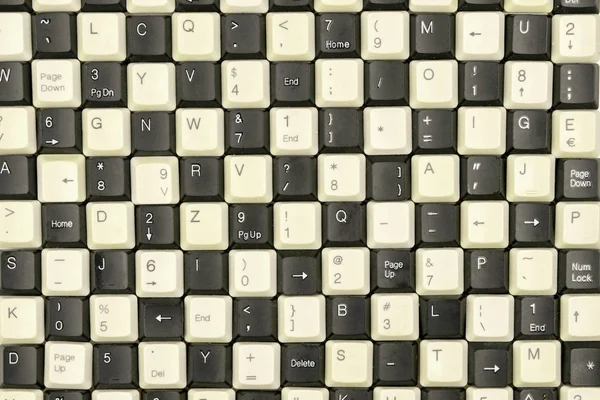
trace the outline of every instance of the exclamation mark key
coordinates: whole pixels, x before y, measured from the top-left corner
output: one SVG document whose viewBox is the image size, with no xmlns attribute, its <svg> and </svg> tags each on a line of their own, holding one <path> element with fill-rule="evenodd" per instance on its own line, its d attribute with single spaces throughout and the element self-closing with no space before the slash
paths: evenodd
<svg viewBox="0 0 600 400">
<path fill-rule="evenodd" d="M 316 102 L 318 107 L 359 107 L 363 105 L 364 93 L 363 83 L 364 67 L 363 61 L 359 59 L 320 59 L 315 62 L 316 68 Z"/>
<path fill-rule="evenodd" d="M 598 85 L 599 79 L 599 68 L 597 64 L 565 64 L 555 67 L 555 84 L 554 93 L 555 107 L 565 109 L 565 108 L 590 109 L 598 109 L 599 100 L 598 102 L 599 93 Z"/>
</svg>

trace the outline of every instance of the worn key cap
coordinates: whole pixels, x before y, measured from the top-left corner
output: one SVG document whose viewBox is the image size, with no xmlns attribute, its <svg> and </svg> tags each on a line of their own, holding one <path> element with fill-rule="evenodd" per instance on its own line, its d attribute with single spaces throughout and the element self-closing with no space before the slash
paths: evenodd
<svg viewBox="0 0 600 400">
<path fill-rule="evenodd" d="M 102 389 L 121 389 L 136 388 L 138 379 L 138 367 L 137 346 L 121 345 L 97 345 L 94 347 L 93 358 L 94 367 L 93 380 L 95 388 Z"/>
</svg>

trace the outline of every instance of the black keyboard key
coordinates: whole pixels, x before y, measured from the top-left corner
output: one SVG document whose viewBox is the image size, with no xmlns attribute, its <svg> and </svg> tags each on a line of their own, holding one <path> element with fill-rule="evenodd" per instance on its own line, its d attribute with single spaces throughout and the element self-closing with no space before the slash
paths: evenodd
<svg viewBox="0 0 600 400">
<path fill-rule="evenodd" d="M 260 340 L 273 341 L 277 336 L 277 302 L 270 299 L 235 299 L 234 302 L 233 328 L 234 332 L 234 338 L 238 337 L 244 340 Z"/>
<path fill-rule="evenodd" d="M 282 157 L 274 160 L 274 196 L 277 201 L 312 200 L 316 200 L 317 196 L 317 184 L 316 159 L 307 157 Z"/>
<path fill-rule="evenodd" d="M 28 12 L 32 10 L 32 0 L 3 0 L 0 3 L 0 11 L 21 11 Z"/>
<path fill-rule="evenodd" d="M 364 5 L 363 9 L 370 11 L 395 10 L 408 10 L 408 0 L 364 0 Z"/>
<path fill-rule="evenodd" d="M 169 61 L 171 56 L 171 19 L 163 16 L 151 15 L 136 15 L 134 16 L 128 16 L 126 26 L 128 58 L 131 62 L 158 61 Z"/>
<path fill-rule="evenodd" d="M 34 16 L 32 20 L 32 47 L 34 58 L 77 58 L 77 33 L 76 16 L 73 14 L 55 12 L 57 13 L 41 13 Z"/>
<path fill-rule="evenodd" d="M 9 106 L 26 105 L 31 103 L 31 69 L 29 63 L 9 62 L 0 62 L 0 106 Z"/>
<path fill-rule="evenodd" d="M 226 112 L 225 123 L 225 138 L 226 152 L 230 154 L 242 154 L 246 153 L 257 154 L 268 154 L 270 149 L 269 132 L 269 114 L 262 110 L 232 110 Z"/>
<path fill-rule="evenodd" d="M 415 152 L 420 153 L 433 153 L 437 154 L 446 153 L 456 153 L 457 141 L 457 115 L 455 110 L 420 110 L 413 112 L 413 141 L 416 145 Z"/>
<path fill-rule="evenodd" d="M 135 294 L 135 279 L 134 275 L 135 265 L 134 254 L 123 251 L 102 251 L 92 253 L 90 258 L 92 271 L 91 276 L 91 288 L 93 294 Z"/>
<path fill-rule="evenodd" d="M 149 391 L 144 391 L 142 395 L 142 400 L 184 400 L 187 398 L 186 393 L 173 390 L 153 390 Z"/>
<path fill-rule="evenodd" d="M 554 69 L 554 104 L 556 108 L 565 109 L 597 109 L 599 104 L 599 90 L 598 86 L 599 80 L 599 68 L 597 64 L 564 64 L 562 65 L 556 65 Z"/>
<path fill-rule="evenodd" d="M 465 285 L 466 291 L 473 294 L 477 293 L 488 294 L 504 294 L 508 293 L 509 283 L 509 270 L 508 257 L 507 253 L 501 250 L 474 250 L 465 253 Z"/>
<path fill-rule="evenodd" d="M 385 158 L 374 159 L 373 162 L 368 164 L 367 169 L 368 173 L 367 178 L 367 197 L 377 201 L 400 201 L 410 199 L 411 188 L 410 181 L 410 163 L 402 161 L 392 161 Z"/>
<path fill-rule="evenodd" d="M 430 300 L 421 300 L 420 312 L 421 330 L 421 334 L 423 338 L 432 339 L 443 339 L 460 338 L 464 336 L 465 318 L 465 303 L 459 300 L 441 299 L 432 299 Z"/>
<path fill-rule="evenodd" d="M 559 14 L 567 13 L 580 14 L 588 13 L 593 14 L 597 14 L 600 10 L 598 0 L 555 0 L 555 6 L 554 13 Z"/>
<path fill-rule="evenodd" d="M 20 200 L 37 199 L 36 163 L 35 158 L 15 155 L 13 156 L 0 156 L 0 199 L 7 200 Z"/>
<path fill-rule="evenodd" d="M 236 391 L 236 400 L 280 400 L 280 392 L 253 391 Z"/>
<path fill-rule="evenodd" d="M 600 376 L 597 371 L 600 365 L 600 346 L 597 342 L 585 343 L 568 342 L 563 345 L 563 352 L 564 356 L 562 369 L 563 373 L 563 383 L 578 387 L 582 386 L 587 387 L 600 385 Z"/>
<path fill-rule="evenodd" d="M 408 64 L 400 61 L 371 61 L 366 63 L 365 68 L 365 104 L 371 106 L 381 106 L 386 105 L 403 106 L 407 106 L 409 101 L 409 81 Z"/>
<path fill-rule="evenodd" d="M 81 112 L 71 109 L 41 109 L 37 111 L 37 133 L 38 143 L 41 153 L 81 153 L 82 143 L 82 131 Z M 91 118 L 88 129 L 93 130 L 102 128 L 102 118 Z"/>
<path fill-rule="evenodd" d="M 459 206 L 452 204 L 427 204 L 418 206 L 416 218 L 416 242 L 423 246 L 447 247 L 458 246 L 460 239 L 459 227 L 460 223 L 459 214 Z"/>
<path fill-rule="evenodd" d="M 378 292 L 414 292 L 415 288 L 415 273 L 414 254 L 408 250 L 380 250 L 371 252 L 371 265 L 375 266 L 371 270 L 371 279 L 375 288 Z"/>
<path fill-rule="evenodd" d="M 184 258 L 184 274 L 185 290 L 188 295 L 204 294 L 227 294 L 229 286 L 228 281 L 228 259 L 227 255 L 216 251 L 194 251 L 190 252 L 186 252 Z"/>
<path fill-rule="evenodd" d="M 511 204 L 510 215 L 510 242 L 517 246 L 521 246 L 544 247 L 551 246 L 554 238 L 554 209 L 551 205 L 540 203 L 522 203 L 518 204 Z"/>
<path fill-rule="evenodd" d="M 556 300 L 548 295 L 543 297 L 524 297 L 515 299 L 515 336 L 520 339 L 553 339 L 559 334 L 558 325 L 558 305 Z"/>
<path fill-rule="evenodd" d="M 131 114 L 131 126 L 132 150 L 136 156 L 147 155 L 165 155 L 167 156 L 175 154 L 175 119 L 173 113 L 163 112 L 136 112 Z"/>
<path fill-rule="evenodd" d="M 540 110 L 520 110 L 516 111 L 509 111 L 507 117 L 507 150 L 511 153 L 550 153 L 551 143 L 551 116 L 548 112 Z"/>
<path fill-rule="evenodd" d="M 230 242 L 237 247 L 263 247 L 268 244 L 272 243 L 273 237 L 273 211 L 271 207 L 264 205 L 236 205 L 229 208 L 229 217 L 230 225 L 229 229 L 230 235 Z"/>
<path fill-rule="evenodd" d="M 321 266 L 319 256 L 308 253 L 299 253 L 295 252 L 290 254 L 280 253 L 278 263 L 279 292 L 288 295 L 313 295 L 321 292 Z"/>
<path fill-rule="evenodd" d="M 221 97 L 221 74 L 219 65 L 211 62 L 185 62 L 177 65 L 176 70 L 176 94 L 178 107 L 220 107 Z M 189 117 L 187 123 L 188 129 L 192 129 Z"/>
<path fill-rule="evenodd" d="M 411 16 L 411 30 L 410 39 L 411 57 L 414 59 L 450 59 L 454 58 L 455 42 L 455 22 L 454 15 L 444 14 L 419 14 Z"/>
<path fill-rule="evenodd" d="M 311 11 L 312 9 L 314 0 L 270 0 L 270 11 Z"/>
<path fill-rule="evenodd" d="M 90 199 L 94 201 L 119 200 L 126 200 L 130 198 L 131 193 L 130 170 L 129 160 L 113 157 L 95 157 L 86 159 L 86 175 L 87 194 Z"/>
<path fill-rule="evenodd" d="M 564 159 L 558 161 L 556 183 L 557 181 L 556 195 L 558 199 L 579 200 L 600 200 L 600 183 L 599 179 L 600 169 L 600 160 L 588 159 Z"/>
<path fill-rule="evenodd" d="M 93 370 L 93 382 L 95 388 L 100 389 L 132 389 L 136 388 L 138 379 L 138 357 L 137 346 L 121 345 L 97 345 L 94 347 L 93 358 L 94 367 Z"/>
<path fill-rule="evenodd" d="M 570 293 L 600 293 L 600 251 L 596 250 L 570 250 L 559 252 L 558 265 L 558 288 L 559 292 Z"/>
<path fill-rule="evenodd" d="M 42 235 L 44 247 L 81 247 L 85 248 L 86 238 L 86 221 L 85 208 L 77 204 L 44 204 L 42 208 Z"/>
<path fill-rule="evenodd" d="M 499 63 L 491 62 L 467 62 L 459 64 L 459 103 L 465 106 L 502 106 L 503 98 L 504 65 Z"/>
<path fill-rule="evenodd" d="M 462 171 L 462 176 L 467 177 L 461 181 L 461 193 L 467 199 L 472 200 L 503 199 L 505 194 L 505 161 L 501 157 L 491 156 L 471 156 L 462 159 L 461 163 Z"/>
<path fill-rule="evenodd" d="M 501 349 L 492 347 L 487 344 L 484 345 L 477 343 L 470 345 L 469 352 L 469 383 L 482 388 L 494 388 L 492 387 L 502 388 L 508 386 L 512 381 L 512 362 L 509 350 L 503 344 Z"/>
<path fill-rule="evenodd" d="M 361 38 L 360 31 L 360 17 L 358 14 L 336 13 L 327 13 L 316 16 L 316 48 L 317 58 L 331 57 L 340 58 L 347 58 L 360 57 L 360 42 Z"/>
<path fill-rule="evenodd" d="M 319 117 L 319 138 L 320 146 L 323 152 L 346 153 L 361 153 L 363 146 L 363 114 L 361 110 L 353 109 L 331 108 L 320 110 Z"/>
<path fill-rule="evenodd" d="M 126 88 L 126 74 L 124 65 L 114 62 L 91 62 L 83 64 L 82 73 L 82 81 L 83 85 L 82 94 L 82 98 L 84 107 L 127 107 Z"/>
<path fill-rule="evenodd" d="M 46 325 L 45 329 L 48 340 L 71 341 L 89 341 L 89 308 L 88 301 L 80 298 L 58 297 L 48 298 L 46 304 Z"/>
<path fill-rule="evenodd" d="M 82 12 L 122 12 L 126 11 L 126 0 L 82 0 Z"/>
<path fill-rule="evenodd" d="M 336 339 L 368 339 L 370 332 L 370 300 L 366 298 L 357 296 L 349 297 L 327 297 L 327 312 L 326 321 L 328 338 Z"/>
<path fill-rule="evenodd" d="M 224 194 L 223 160 L 217 158 L 201 157 L 195 157 L 193 158 L 183 158 L 180 162 L 180 189 L 184 202 L 210 201 L 222 201 Z"/>
<path fill-rule="evenodd" d="M 0 253 L 0 293 L 12 295 L 36 295 L 40 293 L 41 287 L 41 261 L 39 252 L 27 251 L 5 251 Z"/>
<path fill-rule="evenodd" d="M 374 347 L 374 380 L 378 385 L 385 386 L 415 386 L 417 382 L 418 351 L 416 342 L 394 342 L 392 343 L 377 343 Z"/>
<path fill-rule="evenodd" d="M 372 400 L 372 392 L 366 389 L 333 389 L 330 393 L 330 399 L 335 400 Z"/>
<path fill-rule="evenodd" d="M 423 390 L 421 396 L 422 394 L 421 400 L 465 400 L 465 393 L 463 389 L 431 389 L 427 390 Z"/>
<path fill-rule="evenodd" d="M 549 60 L 551 47 L 551 19 L 544 15 L 507 15 L 506 20 L 506 36 L 505 40 L 506 58 L 510 60 Z"/>
<path fill-rule="evenodd" d="M 152 340 L 159 339 L 159 340 L 168 339 L 176 340 L 182 338 L 184 333 L 183 304 L 179 299 L 140 299 L 139 304 L 139 322 L 140 336 L 148 340 Z"/>
<path fill-rule="evenodd" d="M 363 246 L 366 241 L 366 211 L 364 206 L 358 203 L 328 203 L 324 208 L 323 240 L 326 246 L 332 247 L 347 246 Z"/>
<path fill-rule="evenodd" d="M 152 248 L 176 248 L 179 241 L 179 210 L 169 206 L 138 206 L 136 209 L 136 235 L 138 246 Z"/>
<path fill-rule="evenodd" d="M 24 346 L 0 346 L 1 361 L 2 365 L 0 369 L 0 388 L 7 388 L 38 389 L 43 387 L 44 377 L 44 353 L 42 347 Z M 11 392 L 5 392 L 9 397 Z"/>
<path fill-rule="evenodd" d="M 271 95 L 274 105 L 287 107 L 292 106 L 311 106 L 314 102 L 314 65 L 310 63 L 292 62 L 282 62 L 271 65 Z"/>
<path fill-rule="evenodd" d="M 219 0 L 177 0 L 176 7 L 176 11 L 200 12 L 198 11 L 218 12 L 220 11 L 219 6 Z"/>
<path fill-rule="evenodd" d="M 229 387 L 232 381 L 231 350 L 231 346 L 219 345 L 193 345 L 188 347 L 188 363 L 187 367 L 188 375 L 188 382 L 191 387 L 198 387 L 202 388 L 211 387 Z"/>
<path fill-rule="evenodd" d="M 281 351 L 282 362 L 281 365 L 282 383 L 290 385 L 311 386 L 323 386 L 325 364 L 323 347 L 318 344 L 309 344 L 303 343 L 301 344 L 290 344 L 282 346 Z"/>
<path fill-rule="evenodd" d="M 503 0 L 459 0 L 459 11 L 503 11 Z"/>
<path fill-rule="evenodd" d="M 221 38 L 224 54 L 224 58 L 229 59 L 265 58 L 266 52 L 266 39 L 265 16 L 256 14 L 226 14 L 222 20 L 222 33 Z"/>
</svg>

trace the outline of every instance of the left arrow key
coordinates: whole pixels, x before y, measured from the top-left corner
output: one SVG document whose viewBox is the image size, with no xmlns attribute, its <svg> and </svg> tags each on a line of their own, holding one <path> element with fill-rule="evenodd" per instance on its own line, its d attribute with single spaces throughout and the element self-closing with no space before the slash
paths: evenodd
<svg viewBox="0 0 600 400">
<path fill-rule="evenodd" d="M 180 340 L 183 336 L 183 309 L 181 301 L 177 299 L 144 299 L 140 301 L 140 319 L 139 324 L 141 336 L 147 339 L 167 339 Z"/>
</svg>

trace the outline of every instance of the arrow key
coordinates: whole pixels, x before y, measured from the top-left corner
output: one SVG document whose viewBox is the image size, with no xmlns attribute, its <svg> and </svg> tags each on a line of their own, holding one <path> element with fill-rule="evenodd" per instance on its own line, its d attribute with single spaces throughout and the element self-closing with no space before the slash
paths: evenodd
<svg viewBox="0 0 600 400">
<path fill-rule="evenodd" d="M 287 295 L 308 295 L 317 294 L 321 289 L 321 280 L 320 261 L 318 256 L 315 256 L 310 253 L 296 253 L 287 257 L 282 254 L 279 263 L 279 271 L 278 275 L 279 279 L 279 291 Z"/>
<path fill-rule="evenodd" d="M 38 199 L 44 203 L 75 202 L 83 202 L 86 196 L 85 175 L 85 157 L 82 155 L 54 154 L 52 155 L 40 155 L 37 159 Z"/>
<path fill-rule="evenodd" d="M 500 345 L 502 348 L 489 348 L 489 344 L 476 344 L 470 343 L 469 350 L 470 354 L 469 361 L 469 383 L 478 387 L 507 387 L 511 382 L 511 374 L 509 370 L 509 357 L 508 344 Z"/>
<path fill-rule="evenodd" d="M 37 135 L 41 153 L 80 153 L 82 146 L 82 133 L 81 112 L 70 109 L 42 109 L 37 111 Z"/>
<path fill-rule="evenodd" d="M 554 236 L 554 208 L 550 205 L 542 203 L 520 203 L 511 205 L 510 214 L 510 242 L 514 243 L 518 246 L 527 246 L 542 247 L 551 246 Z"/>
<path fill-rule="evenodd" d="M 139 321 L 140 337 L 147 339 L 167 339 L 180 340 L 183 336 L 183 309 L 181 301 L 177 299 L 140 299 L 139 310 Z"/>
<path fill-rule="evenodd" d="M 179 240 L 179 212 L 176 212 L 174 208 L 170 206 L 141 206 L 136 208 L 136 236 L 139 245 L 143 247 L 162 248 L 175 248 Z"/>
</svg>

